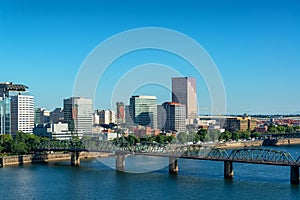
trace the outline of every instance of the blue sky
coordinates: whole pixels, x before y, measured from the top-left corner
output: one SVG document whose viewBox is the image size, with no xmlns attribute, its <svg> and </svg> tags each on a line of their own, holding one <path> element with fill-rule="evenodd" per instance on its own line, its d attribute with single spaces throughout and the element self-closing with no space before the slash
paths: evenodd
<svg viewBox="0 0 300 200">
<path fill-rule="evenodd" d="M 227 113 L 240 114 L 247 112 L 251 114 L 260 113 L 300 113 L 300 93 L 299 89 L 300 59 L 300 2 L 296 0 L 278 1 L 249 1 L 200 1 L 160 1 L 156 0 L 148 1 L 57 1 L 46 1 L 30 0 L 26 1 L 6 0 L 0 0 L 0 81 L 10 81 L 27 85 L 34 96 L 36 106 L 51 109 L 62 106 L 62 99 L 72 95 L 74 81 L 82 63 L 91 51 L 101 42 L 113 35 L 129 29 L 144 27 L 162 27 L 175 30 L 187 35 L 195 40 L 204 47 L 216 64 L 223 79 L 227 97 Z M 184 70 L 188 65 L 184 60 L 160 51 L 143 51 L 132 53 L 121 58 L 113 64 L 126 67 L 125 72 L 138 65 L 151 62 L 160 63 Z M 105 109 L 110 107 L 111 102 L 105 99 L 105 94 L 121 75 L 114 70 L 108 70 L 106 77 L 107 90 L 97 90 L 94 108 Z M 144 94 L 155 95 L 159 97 L 159 102 L 171 100 L 169 90 L 155 85 L 138 88 L 133 94 Z M 198 100 L 200 111 L 207 112 L 206 108 L 211 107 L 209 93 L 201 77 L 197 77 Z M 183 75 L 194 76 L 194 71 L 186 70 Z"/>
</svg>

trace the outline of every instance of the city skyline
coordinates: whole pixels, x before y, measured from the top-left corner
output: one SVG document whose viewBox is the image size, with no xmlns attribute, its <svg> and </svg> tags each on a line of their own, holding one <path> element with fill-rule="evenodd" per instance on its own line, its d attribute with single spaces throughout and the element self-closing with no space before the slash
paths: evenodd
<svg viewBox="0 0 300 200">
<path fill-rule="evenodd" d="M 0 26 L 4 28 L 0 33 L 0 46 L 1 83 L 6 81 L 28 85 L 32 94 L 35 98 L 36 107 L 45 107 L 51 110 L 57 107 L 62 107 L 62 99 L 72 96 L 73 84 L 82 63 L 88 54 L 101 42 L 113 35 L 130 29 L 149 26 L 156 27 L 163 27 L 175 30 L 187 35 L 202 45 L 217 65 L 223 80 L 226 91 L 227 101 L 227 114 L 240 114 L 244 113 L 255 114 L 294 114 L 300 112 L 299 94 L 297 93 L 298 77 L 300 62 L 298 58 L 300 51 L 300 28 L 299 2 L 293 1 L 282 2 L 278 1 L 225 2 L 219 1 L 184 2 L 154 1 L 150 4 L 136 1 L 127 2 L 117 2 L 119 6 L 112 2 L 92 2 L 88 4 L 81 2 L 55 2 L 45 1 L 41 2 L 31 1 L 0 1 Z M 185 69 L 183 76 L 195 76 L 194 71 L 187 69 L 189 64 L 175 56 L 159 51 L 150 50 L 139 52 L 133 52 L 121 58 L 114 63 L 103 81 L 109 84 L 117 82 L 122 75 L 136 66 L 145 63 L 153 62 L 165 64 L 171 66 L 175 69 Z M 197 78 L 197 90 L 200 112 L 208 113 L 211 108 L 209 92 L 200 74 Z M 168 89 L 154 86 L 145 86 L 134 91 L 131 95 L 141 94 L 158 96 L 158 103 L 170 100 Z M 112 109 L 110 101 L 100 96 L 113 89 L 108 87 L 106 91 L 97 91 L 95 108 Z M 129 100 L 130 96 L 120 96 L 120 101 L 125 98 Z M 124 66 L 119 71 L 118 66 Z"/>
</svg>

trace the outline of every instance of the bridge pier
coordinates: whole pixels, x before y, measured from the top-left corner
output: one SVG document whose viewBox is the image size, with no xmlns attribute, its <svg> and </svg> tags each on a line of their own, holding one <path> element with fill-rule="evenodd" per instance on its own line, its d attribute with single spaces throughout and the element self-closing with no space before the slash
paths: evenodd
<svg viewBox="0 0 300 200">
<path fill-rule="evenodd" d="M 299 166 L 291 166 L 290 169 L 290 180 L 291 184 L 299 184 Z"/>
<path fill-rule="evenodd" d="M 234 174 L 233 167 L 233 163 L 230 161 L 224 161 L 224 178 L 227 179 L 232 179 Z"/>
<path fill-rule="evenodd" d="M 123 171 L 125 166 L 125 159 L 126 155 L 122 154 L 117 154 L 116 157 L 116 169 L 119 171 Z"/>
<path fill-rule="evenodd" d="M 5 159 L 6 161 L 5 157 L 0 157 L 0 167 L 5 167 Z"/>
<path fill-rule="evenodd" d="M 71 153 L 71 165 L 74 166 L 79 166 L 80 164 L 80 152 L 76 151 L 72 152 Z"/>
<path fill-rule="evenodd" d="M 175 176 L 178 172 L 178 159 L 175 157 L 169 157 L 169 174 L 175 174 Z"/>
</svg>

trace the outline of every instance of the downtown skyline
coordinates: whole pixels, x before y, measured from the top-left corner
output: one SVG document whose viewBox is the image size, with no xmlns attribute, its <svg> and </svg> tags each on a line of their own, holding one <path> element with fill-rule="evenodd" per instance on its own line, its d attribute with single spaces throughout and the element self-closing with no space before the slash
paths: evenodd
<svg viewBox="0 0 300 200">
<path fill-rule="evenodd" d="M 162 27 L 172 29 L 187 35 L 197 41 L 207 51 L 218 67 L 225 87 L 227 100 L 227 114 L 294 114 L 300 112 L 299 94 L 297 88 L 299 81 L 297 76 L 300 71 L 300 61 L 297 57 L 300 53 L 300 25 L 299 2 L 293 1 L 231 1 L 227 3 L 220 1 L 190 1 L 186 2 L 176 1 L 154 1 L 150 3 L 134 1 L 130 3 L 120 2 L 93 1 L 86 3 L 79 1 L 73 2 L 45 1 L 41 2 L 35 1 L 0 1 L 0 50 L 1 82 L 13 82 L 27 85 L 35 99 L 35 107 L 45 107 L 51 110 L 57 107 L 62 107 L 62 99 L 72 96 L 73 85 L 81 65 L 90 52 L 100 43 L 114 34 L 134 28 L 147 27 Z M 146 63 L 159 63 L 171 66 L 175 69 L 180 69 L 184 72 L 183 76 L 195 77 L 195 73 L 188 69 L 189 64 L 180 58 L 165 52 L 149 50 L 131 53 L 117 60 L 112 66 L 104 80 L 108 85 L 117 82 L 122 75 L 138 65 Z M 158 103 L 171 100 L 171 95 L 167 88 L 163 88 L 156 85 L 149 85 L 137 89 L 130 95 L 154 95 L 158 97 Z M 196 76 L 197 82 L 198 109 L 211 108 L 208 90 L 201 76 Z M 108 91 L 97 91 L 94 107 L 98 108 L 115 110 L 110 101 L 102 97 L 113 88 L 108 87 Z M 120 100 L 127 104 L 130 96 L 120 96 Z M 170 79 L 166 73 L 166 81 Z M 208 109 L 202 111 L 208 114 Z"/>
</svg>

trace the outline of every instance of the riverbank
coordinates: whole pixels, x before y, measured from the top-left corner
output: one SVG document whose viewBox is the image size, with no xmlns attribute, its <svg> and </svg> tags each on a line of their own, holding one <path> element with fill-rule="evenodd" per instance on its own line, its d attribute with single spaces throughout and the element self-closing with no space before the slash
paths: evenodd
<svg viewBox="0 0 300 200">
<path fill-rule="evenodd" d="M 0 167 L 28 164 L 33 163 L 41 163 L 59 161 L 71 160 L 71 154 L 67 153 L 50 153 L 48 154 L 35 154 L 25 155 L 5 156 L 0 156 Z M 80 159 L 86 159 L 104 157 L 108 157 L 109 155 L 108 153 L 88 152 L 82 152 L 80 155 Z"/>
<path fill-rule="evenodd" d="M 255 147 L 262 146 L 263 144 L 263 140 L 256 140 L 252 141 L 245 141 L 233 142 L 219 143 L 215 146 L 218 148 L 234 148 L 251 147 Z"/>
<path fill-rule="evenodd" d="M 269 146 L 273 146 L 292 145 L 299 145 L 300 143 L 300 138 L 283 138 L 281 139 L 269 139 L 263 140 L 245 141 L 234 142 L 220 143 L 216 144 L 216 147 L 221 148 L 235 148 L 252 147 Z"/>
</svg>

